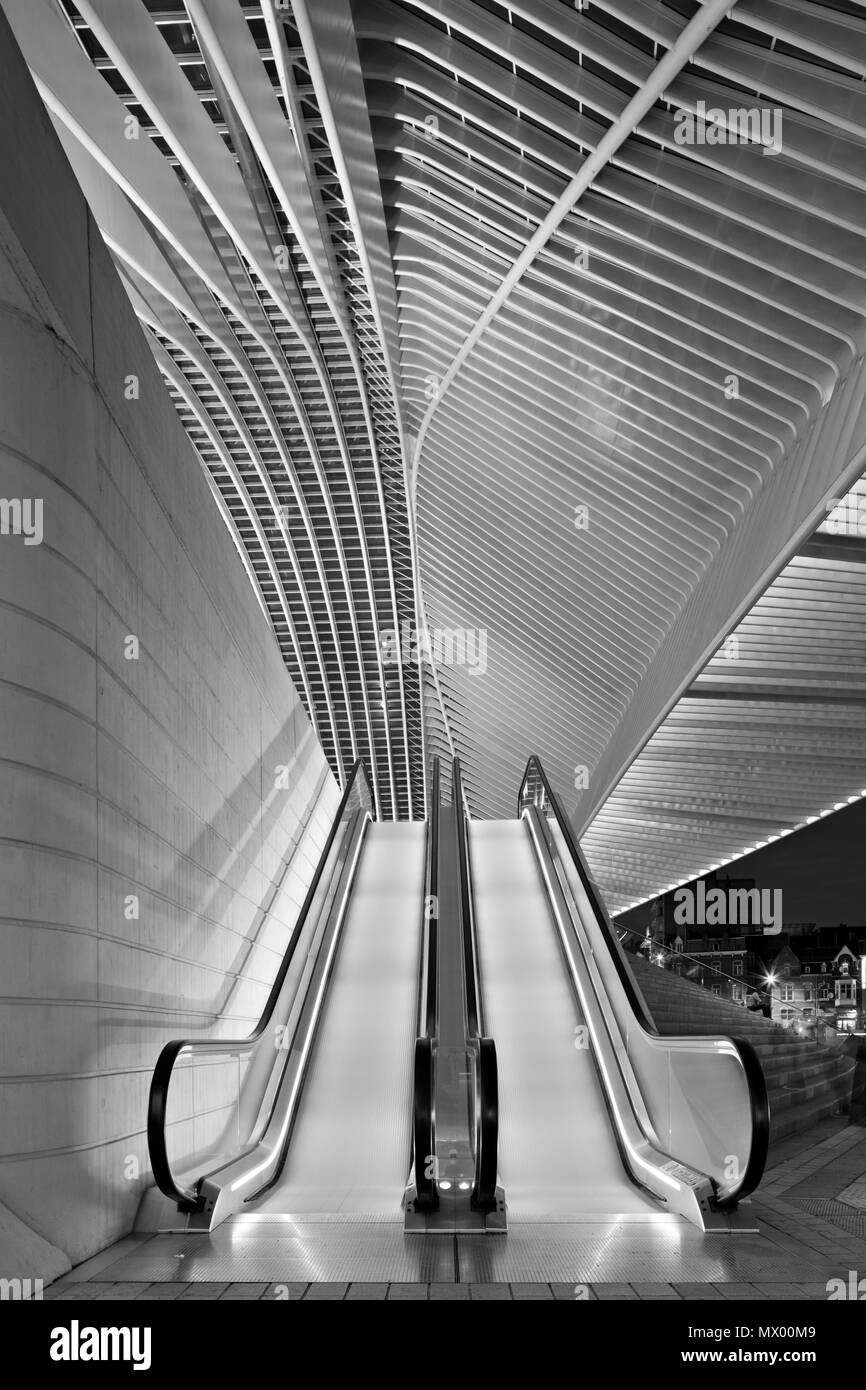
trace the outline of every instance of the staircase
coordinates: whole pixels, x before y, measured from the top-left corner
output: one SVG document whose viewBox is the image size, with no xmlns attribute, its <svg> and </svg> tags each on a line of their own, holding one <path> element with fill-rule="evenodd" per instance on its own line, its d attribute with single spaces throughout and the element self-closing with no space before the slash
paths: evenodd
<svg viewBox="0 0 866 1390">
<path fill-rule="evenodd" d="M 741 1006 L 712 995 L 708 990 L 631 954 L 627 960 L 661 1035 L 715 1034 L 740 1037 L 750 1042 L 763 1066 L 770 1102 L 770 1143 L 809 1128 L 827 1116 L 847 1110 L 863 1084 L 854 1052 L 854 1041 L 821 1045 L 800 1037 Z"/>
</svg>

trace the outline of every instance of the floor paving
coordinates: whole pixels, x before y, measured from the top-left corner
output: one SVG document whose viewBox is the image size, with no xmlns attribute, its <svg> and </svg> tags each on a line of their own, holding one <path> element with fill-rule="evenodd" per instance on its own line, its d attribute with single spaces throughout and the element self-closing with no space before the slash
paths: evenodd
<svg viewBox="0 0 866 1390">
<path fill-rule="evenodd" d="M 507 1235 L 405 1236 L 401 1221 L 368 1223 L 305 1217 L 225 1223 L 209 1236 L 174 1233 L 129 1236 L 44 1289 L 44 1300 L 149 1301 L 153 1300 L 418 1301 L 591 1301 L 599 1300 L 790 1301 L 827 1300 L 828 1280 L 866 1271 L 866 1127 L 838 1116 L 775 1146 L 763 1183 L 751 1202 L 758 1233 L 706 1236 L 685 1223 L 663 1216 L 644 1221 L 603 1218 L 513 1220 Z"/>
</svg>

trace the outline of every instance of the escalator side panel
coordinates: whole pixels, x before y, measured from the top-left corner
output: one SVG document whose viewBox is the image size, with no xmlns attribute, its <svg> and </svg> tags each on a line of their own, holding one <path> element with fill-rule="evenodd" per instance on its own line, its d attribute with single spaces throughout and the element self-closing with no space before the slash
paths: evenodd
<svg viewBox="0 0 866 1390">
<path fill-rule="evenodd" d="M 552 830 L 574 901 L 594 951 L 596 961 L 621 1030 L 629 1036 L 629 1057 L 662 1144 L 676 1152 L 677 1158 L 722 1182 L 726 1171 L 742 1174 L 747 1166 L 752 1134 L 748 1079 L 735 1048 L 723 1039 L 699 1038 L 656 1038 L 631 1025 L 631 1009 L 598 927 L 595 916 L 558 826 Z"/>
</svg>

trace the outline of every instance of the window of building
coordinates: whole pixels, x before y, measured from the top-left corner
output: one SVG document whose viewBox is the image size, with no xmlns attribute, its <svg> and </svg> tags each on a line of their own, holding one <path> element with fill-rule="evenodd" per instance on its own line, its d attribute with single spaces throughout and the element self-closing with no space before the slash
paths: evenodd
<svg viewBox="0 0 866 1390">
<path fill-rule="evenodd" d="M 743 973 L 743 963 L 742 959 L 735 959 L 733 962 L 733 968 L 732 972 L 734 976 L 742 977 Z"/>
<path fill-rule="evenodd" d="M 793 1000 L 793 985 L 784 985 L 780 987 L 779 995 L 781 1000 L 789 1002 Z"/>
<path fill-rule="evenodd" d="M 804 985 L 804 992 L 803 996 L 805 1001 L 811 1001 L 813 998 L 813 990 L 811 984 Z"/>
<path fill-rule="evenodd" d="M 855 989 L 855 982 L 850 980 L 839 980 L 836 984 L 836 997 L 837 1003 L 854 1003 L 856 998 Z"/>
<path fill-rule="evenodd" d="M 743 996 L 743 986 L 734 984 L 732 994 L 735 1002 L 742 1002 Z"/>
<path fill-rule="evenodd" d="M 782 1008 L 780 1011 L 780 1018 L 784 1021 L 790 1020 L 794 1016 L 794 1011 L 789 1008 Z"/>
<path fill-rule="evenodd" d="M 717 996 L 721 995 L 721 984 L 712 984 L 711 988 L 713 995 Z"/>
</svg>

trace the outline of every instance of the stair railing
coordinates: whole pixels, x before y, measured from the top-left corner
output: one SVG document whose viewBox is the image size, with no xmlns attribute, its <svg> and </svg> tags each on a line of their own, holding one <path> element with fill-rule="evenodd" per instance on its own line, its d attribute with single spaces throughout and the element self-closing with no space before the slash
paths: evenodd
<svg viewBox="0 0 866 1390">
<path fill-rule="evenodd" d="M 754 989 L 765 991 L 768 986 L 768 979 L 758 977 L 755 972 L 750 972 L 754 983 L 749 985 L 747 976 L 736 976 L 705 960 L 669 945 L 652 942 L 648 959 L 656 958 L 654 963 L 666 969 L 670 959 L 687 961 L 700 969 L 743 988 L 750 992 Z M 839 1043 L 844 1042 L 847 1034 L 838 1028 L 836 1021 L 822 1018 L 819 1013 L 820 1001 L 816 998 L 814 1015 L 807 1014 L 805 1005 L 798 1005 L 791 1001 L 781 1001 L 784 1007 L 802 1015 L 797 1034 L 806 1041 Z M 631 950 L 634 955 L 639 953 L 640 943 L 648 939 L 641 930 L 615 923 L 615 927 L 626 950 Z M 785 1033 L 793 1031 L 775 1019 L 771 1019 L 773 1026 Z M 623 941 L 624 934 L 639 940 L 636 948 Z M 829 1029 L 833 1035 L 828 1039 L 826 1035 Z M 729 1000 L 739 1007 L 736 1000 Z"/>
</svg>

